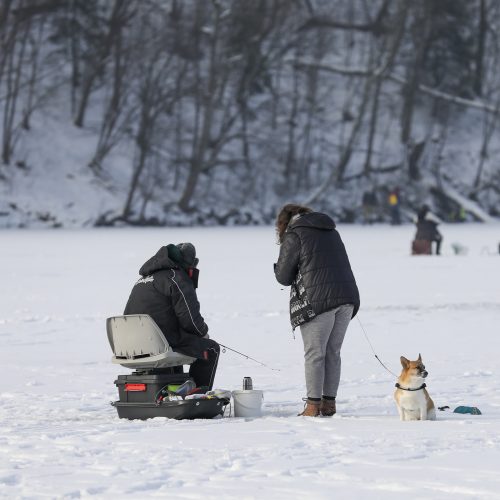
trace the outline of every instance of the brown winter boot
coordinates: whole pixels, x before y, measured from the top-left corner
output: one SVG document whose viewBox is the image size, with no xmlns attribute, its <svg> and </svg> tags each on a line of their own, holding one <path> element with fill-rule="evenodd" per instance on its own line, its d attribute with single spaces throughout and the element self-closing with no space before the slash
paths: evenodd
<svg viewBox="0 0 500 500">
<path fill-rule="evenodd" d="M 335 399 L 324 399 L 324 397 L 321 401 L 320 407 L 319 409 L 322 416 L 329 416 L 327 417 L 333 416 L 336 412 L 336 403 Z"/>
<path fill-rule="evenodd" d="M 304 399 L 305 403 L 303 412 L 297 415 L 300 416 L 317 417 L 320 413 L 320 401 L 313 401 L 308 399 Z"/>
</svg>

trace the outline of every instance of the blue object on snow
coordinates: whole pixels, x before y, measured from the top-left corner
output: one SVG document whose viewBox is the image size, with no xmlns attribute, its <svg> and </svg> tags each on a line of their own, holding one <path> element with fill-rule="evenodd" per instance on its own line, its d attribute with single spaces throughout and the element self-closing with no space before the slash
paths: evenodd
<svg viewBox="0 0 500 500">
<path fill-rule="evenodd" d="M 454 413 L 480 415 L 482 414 L 480 410 L 476 407 L 464 406 L 460 406 L 456 408 L 455 407 Z"/>
</svg>

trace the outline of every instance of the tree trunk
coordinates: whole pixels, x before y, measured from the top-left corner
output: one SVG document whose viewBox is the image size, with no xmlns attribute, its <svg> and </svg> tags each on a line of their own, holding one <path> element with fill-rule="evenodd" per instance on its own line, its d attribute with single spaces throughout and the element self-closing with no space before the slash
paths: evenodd
<svg viewBox="0 0 500 500">
<path fill-rule="evenodd" d="M 299 79 L 300 75 L 295 68 L 293 71 L 293 87 L 291 99 L 291 107 L 288 120 L 287 137 L 287 150 L 285 162 L 284 177 L 284 181 L 285 185 L 291 183 L 292 176 L 296 174 L 296 129 L 298 125 L 298 102 L 300 98 L 299 85 Z M 295 61 L 298 57 L 298 48 L 295 52 Z"/>
<path fill-rule="evenodd" d="M 74 124 L 78 127 L 83 127 L 86 111 L 90 96 L 93 90 L 94 84 L 99 74 L 103 71 L 116 39 L 120 32 L 124 22 L 124 5 L 126 9 L 125 0 L 115 0 L 112 12 L 108 21 L 108 31 L 97 55 L 95 59 L 87 64 L 87 69 L 84 81 L 82 87 L 81 97 L 77 113 Z"/>
<path fill-rule="evenodd" d="M 40 50 L 39 49 L 42 45 L 43 34 L 44 30 L 44 23 L 42 19 L 39 26 L 38 39 L 32 44 L 31 55 L 31 71 L 28 86 L 28 93 L 26 106 L 23 114 L 22 127 L 26 130 L 30 130 L 30 119 L 35 107 L 34 98 L 35 100 L 35 91 L 38 73 L 39 55 Z"/>
<path fill-rule="evenodd" d="M 80 44 L 78 32 L 75 28 L 77 23 L 76 18 L 76 9 L 75 0 L 72 0 L 70 8 L 71 9 L 69 22 L 73 29 L 70 32 L 70 41 L 71 73 L 71 89 L 70 93 L 71 105 L 71 114 L 74 115 L 76 107 L 77 95 L 77 90 L 80 84 Z"/>
<path fill-rule="evenodd" d="M 415 109 L 416 97 L 419 86 L 420 77 L 428 48 L 428 42 L 430 34 L 430 25 L 432 21 L 429 12 L 428 0 L 424 0 L 422 7 L 423 11 L 420 18 L 414 27 L 415 31 L 413 39 L 415 44 L 415 57 L 411 66 L 408 71 L 408 78 L 403 90 L 403 106 L 401 118 L 401 143 L 405 145 L 409 142 L 411 135 L 414 107 Z"/>
<path fill-rule="evenodd" d="M 117 32 L 114 53 L 113 91 L 101 124 L 100 134 L 97 147 L 92 160 L 89 164 L 90 168 L 96 172 L 100 171 L 102 167 L 102 162 L 105 157 L 111 150 L 113 146 L 112 136 L 124 107 L 123 88 L 123 84 L 125 69 L 122 60 L 123 56 L 121 27 Z"/>
<path fill-rule="evenodd" d="M 29 20 L 21 37 L 17 61 L 15 61 L 16 51 L 16 44 L 15 42 L 9 55 L 7 70 L 6 86 L 7 92 L 4 109 L 3 130 L 2 157 L 3 163 L 7 165 L 10 163 L 15 141 L 15 126 L 14 126 L 16 115 L 18 100 L 21 84 L 23 61 L 31 24 Z"/>
<path fill-rule="evenodd" d="M 370 176 L 371 172 L 372 164 L 372 155 L 374 142 L 377 128 L 377 124 L 379 104 L 379 99 L 382 85 L 383 81 L 381 77 L 377 77 L 375 82 L 373 95 L 372 102 L 372 106 L 370 119 L 368 139 L 367 150 L 363 171 L 365 176 Z"/>
<path fill-rule="evenodd" d="M 208 80 L 208 87 L 206 91 L 202 91 L 202 123 L 199 138 L 196 142 L 190 165 L 190 169 L 183 193 L 179 200 L 178 205 L 181 210 L 185 212 L 192 211 L 190 204 L 195 191 L 204 162 L 207 148 L 209 144 L 211 127 L 214 121 L 214 100 L 216 93 L 218 72 L 217 71 L 217 48 L 219 33 L 219 23 L 221 11 L 221 6 L 214 2 L 216 8 L 214 27 L 211 40 Z"/>
<path fill-rule="evenodd" d="M 482 96 L 483 78 L 484 55 L 487 30 L 487 21 L 486 0 L 480 0 L 479 13 L 478 42 L 477 46 L 475 71 L 474 80 L 474 90 L 477 96 Z"/>
<path fill-rule="evenodd" d="M 140 178 L 146 165 L 146 161 L 150 148 L 150 143 L 151 129 L 153 124 L 150 115 L 150 101 L 149 96 L 144 96 L 141 113 L 141 118 L 137 135 L 136 141 L 139 151 L 139 157 L 133 173 L 123 212 L 123 216 L 126 220 L 131 215 L 134 198 L 134 195 L 138 187 Z"/>
</svg>

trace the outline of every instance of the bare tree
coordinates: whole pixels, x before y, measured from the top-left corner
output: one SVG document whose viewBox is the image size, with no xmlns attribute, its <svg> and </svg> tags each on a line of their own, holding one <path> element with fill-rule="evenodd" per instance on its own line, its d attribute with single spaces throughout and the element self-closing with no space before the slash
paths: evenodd
<svg viewBox="0 0 500 500">
<path fill-rule="evenodd" d="M 96 41 L 86 55 L 86 63 L 82 74 L 81 93 L 74 124 L 78 127 L 82 127 L 84 123 L 84 119 L 90 95 L 94 89 L 95 83 L 97 79 L 104 71 L 113 47 L 116 42 L 120 37 L 120 33 L 127 19 L 127 5 L 125 0 L 114 0 L 113 7 L 109 18 L 106 22 L 105 31 L 97 36 L 96 34 Z"/>
<path fill-rule="evenodd" d="M 483 72 L 485 52 L 486 40 L 488 27 L 487 26 L 487 15 L 486 0 L 479 0 L 479 8 L 478 39 L 475 61 L 474 90 L 477 96 L 482 96 L 483 80 Z"/>
<path fill-rule="evenodd" d="M 394 25 L 397 27 L 393 37 L 389 36 L 384 38 L 382 49 L 383 54 L 387 49 L 388 53 L 382 70 L 377 72 L 374 77 L 372 104 L 368 136 L 367 151 L 364 166 L 364 174 L 370 176 L 372 165 L 372 157 L 374 142 L 377 130 L 377 123 L 379 115 L 379 101 L 383 83 L 388 74 L 392 71 L 393 65 L 401 45 L 402 40 L 406 29 L 406 23 L 408 12 L 408 6 L 407 2 L 400 2 L 398 11 L 394 17 Z M 377 63 L 371 62 L 372 67 Z"/>
<path fill-rule="evenodd" d="M 218 2 L 214 2 L 213 17 L 213 23 L 206 36 L 208 40 L 208 55 L 206 79 L 201 80 L 201 63 L 197 62 L 196 74 L 197 82 L 196 116 L 192 152 L 186 183 L 178 204 L 181 209 L 187 212 L 191 210 L 190 204 L 198 182 L 199 177 L 203 169 L 208 149 L 210 145 L 210 134 L 215 117 L 215 96 L 217 95 L 218 73 L 220 65 L 220 58 L 219 53 L 221 18 L 223 12 L 221 6 Z M 195 21 L 199 26 L 195 27 L 199 44 L 201 35 L 200 24 L 204 13 L 201 6 L 196 6 L 197 15 Z"/>
<path fill-rule="evenodd" d="M 3 115 L 2 156 L 3 163 L 9 165 L 11 157 L 17 137 L 19 125 L 16 121 L 18 104 L 18 100 L 21 90 L 21 85 L 23 73 L 23 66 L 29 31 L 32 23 L 28 21 L 22 24 L 15 24 L 13 36 L 14 40 L 10 51 L 6 54 L 5 69 L 5 79 L 6 95 L 4 100 Z"/>
<path fill-rule="evenodd" d="M 404 146 L 409 143 L 411 137 L 411 133 L 414 110 L 416 105 L 416 98 L 423 69 L 423 63 L 430 45 L 430 38 L 433 20 L 431 14 L 431 9 L 430 0 L 424 0 L 418 4 L 415 4 L 413 9 L 414 15 L 414 21 L 410 29 L 414 48 L 412 59 L 408 65 L 406 71 L 406 79 L 403 91 L 403 101 L 401 117 L 401 142 Z M 410 178 L 415 178 L 416 172 L 410 172 Z"/>
<path fill-rule="evenodd" d="M 120 14 L 121 22 L 116 21 L 114 40 L 111 48 L 112 66 L 111 91 L 106 105 L 101 123 L 98 141 L 95 153 L 89 164 L 90 168 L 97 173 L 101 171 L 102 162 L 112 149 L 122 138 L 134 111 L 127 103 L 132 88 L 130 70 L 134 63 L 138 53 L 124 42 L 123 31 L 124 25 L 135 13 L 132 3 L 125 3 L 120 6 L 121 10 Z"/>
<path fill-rule="evenodd" d="M 138 125 L 135 133 L 136 151 L 136 157 L 134 162 L 133 171 L 123 212 L 123 218 L 127 219 L 131 216 L 134 202 L 134 196 L 139 186 L 140 180 L 152 151 L 152 143 L 154 135 L 154 129 L 161 114 L 165 112 L 172 107 L 172 100 L 174 96 L 170 88 L 164 85 L 172 63 L 172 57 L 163 55 L 161 47 L 151 54 L 154 61 L 162 60 L 161 64 L 151 64 L 149 59 L 143 67 L 142 81 L 139 89 L 138 102 Z"/>
<path fill-rule="evenodd" d="M 29 36 L 30 54 L 29 60 L 30 68 L 27 84 L 27 94 L 24 107 L 22 114 L 22 128 L 26 130 L 30 130 L 30 118 L 38 103 L 36 96 L 37 85 L 39 76 L 40 62 L 40 50 L 43 45 L 45 25 L 45 17 L 39 20 L 38 25 L 35 29 L 33 35 Z"/>
</svg>

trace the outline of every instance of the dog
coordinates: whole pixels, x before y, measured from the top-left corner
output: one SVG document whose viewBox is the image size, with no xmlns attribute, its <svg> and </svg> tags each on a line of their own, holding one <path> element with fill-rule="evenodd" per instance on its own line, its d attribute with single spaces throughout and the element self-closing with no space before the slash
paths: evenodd
<svg viewBox="0 0 500 500">
<path fill-rule="evenodd" d="M 424 381 L 428 374 L 422 361 L 420 353 L 417 361 L 411 361 L 402 356 L 400 360 L 403 368 L 396 384 L 397 388 L 394 395 L 401 421 L 420 420 L 436 420 L 436 415 L 435 406 L 426 389 L 426 385 Z"/>
</svg>

